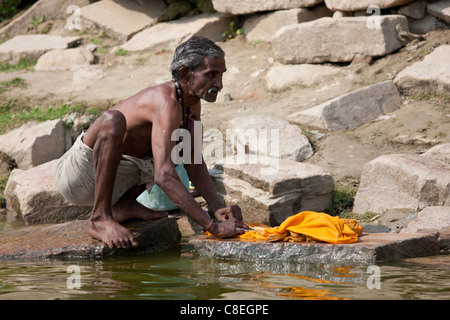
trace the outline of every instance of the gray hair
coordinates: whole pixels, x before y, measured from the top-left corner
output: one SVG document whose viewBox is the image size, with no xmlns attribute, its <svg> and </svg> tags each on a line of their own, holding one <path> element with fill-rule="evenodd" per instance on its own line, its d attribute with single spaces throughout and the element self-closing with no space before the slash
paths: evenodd
<svg viewBox="0 0 450 320">
<path fill-rule="evenodd" d="M 205 37 L 197 36 L 193 36 L 185 42 L 178 46 L 175 51 L 170 67 L 170 71 L 174 80 L 179 80 L 179 69 L 184 66 L 192 70 L 199 66 L 204 58 L 217 58 L 225 56 L 225 52 L 211 40 Z"/>
</svg>

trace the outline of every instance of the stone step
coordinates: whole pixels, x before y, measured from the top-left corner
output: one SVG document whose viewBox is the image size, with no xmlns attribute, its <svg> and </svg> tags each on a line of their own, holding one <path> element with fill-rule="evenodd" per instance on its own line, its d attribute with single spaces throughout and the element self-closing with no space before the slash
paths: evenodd
<svg viewBox="0 0 450 320">
<path fill-rule="evenodd" d="M 130 229 L 138 242 L 138 247 L 131 250 L 121 249 L 111 249 L 99 241 L 92 238 L 88 235 L 89 225 L 89 220 L 76 220 L 60 224 L 32 226 L 22 228 L 12 232 L 0 235 L 0 259 L 29 258 L 37 258 L 41 259 L 56 258 L 99 258 L 114 255 L 122 255 L 144 253 L 152 253 L 165 250 L 178 244 L 181 237 L 177 222 L 175 218 L 161 218 L 163 219 L 144 221 L 140 220 L 136 220 L 128 222 L 123 225 Z"/>
<path fill-rule="evenodd" d="M 241 261 L 264 260 L 303 263 L 350 263 L 371 264 L 408 258 L 439 255 L 439 245 L 435 235 L 425 234 L 372 233 L 363 233 L 356 243 L 346 244 L 313 243 L 267 242 L 263 240 L 244 240 L 236 238 L 232 239 L 218 239 L 211 236 L 203 235 L 192 238 L 189 242 L 195 255 L 206 257 Z"/>
</svg>

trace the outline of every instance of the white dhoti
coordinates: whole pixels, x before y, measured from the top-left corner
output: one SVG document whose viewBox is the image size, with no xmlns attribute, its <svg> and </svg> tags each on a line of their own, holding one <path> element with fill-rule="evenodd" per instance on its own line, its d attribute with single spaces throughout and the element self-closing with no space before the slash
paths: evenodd
<svg viewBox="0 0 450 320">
<path fill-rule="evenodd" d="M 93 156 L 93 150 L 82 142 L 83 132 L 77 139 L 73 146 L 59 160 L 56 171 L 56 180 L 57 188 L 66 200 L 76 205 L 83 206 L 94 206 L 95 174 Z M 142 159 L 122 154 L 122 158 L 118 167 L 112 197 L 112 204 L 114 204 L 131 188 L 136 185 L 147 184 L 147 189 L 150 190 L 154 183 L 154 167 L 152 158 Z"/>
</svg>

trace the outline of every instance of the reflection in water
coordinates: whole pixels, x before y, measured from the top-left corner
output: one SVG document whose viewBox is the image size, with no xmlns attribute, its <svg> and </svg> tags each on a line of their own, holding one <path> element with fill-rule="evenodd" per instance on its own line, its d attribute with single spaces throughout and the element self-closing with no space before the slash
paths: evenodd
<svg viewBox="0 0 450 320">
<path fill-rule="evenodd" d="M 368 277 L 367 266 L 324 264 L 304 264 L 280 262 L 240 262 L 219 260 L 192 256 L 186 243 L 179 247 L 159 255 L 124 257 L 113 257 L 102 260 L 56 260 L 32 261 L 6 260 L 0 262 L 0 299 L 154 299 L 161 300 L 184 299 L 190 300 L 223 299 L 405 299 L 450 299 L 450 256 L 445 256 L 435 263 L 430 263 L 432 257 L 423 262 L 406 261 L 392 264 L 380 264 L 381 276 L 381 289 L 370 290 L 366 284 Z M 70 275 L 66 269 L 71 265 L 77 265 L 80 269 L 81 288 L 77 290 L 67 288 L 67 280 Z"/>
</svg>

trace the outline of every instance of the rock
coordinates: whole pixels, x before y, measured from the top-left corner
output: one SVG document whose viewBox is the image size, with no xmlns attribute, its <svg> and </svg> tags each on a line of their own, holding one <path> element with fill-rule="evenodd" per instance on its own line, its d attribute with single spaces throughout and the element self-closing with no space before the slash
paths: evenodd
<svg viewBox="0 0 450 320">
<path fill-rule="evenodd" d="M 313 155 L 313 151 L 310 142 L 299 127 L 279 118 L 267 115 L 253 115 L 255 116 L 239 117 L 235 118 L 229 121 L 229 131 L 227 131 L 227 139 L 228 137 L 228 132 L 232 132 L 236 135 L 236 150 L 248 150 L 249 154 L 277 157 L 284 159 L 298 161 L 302 162 Z M 271 135 L 275 129 L 279 142 L 275 147 L 273 144 L 275 137 Z M 274 148 L 278 148 L 278 153 Z"/>
<path fill-rule="evenodd" d="M 305 8 L 294 8 L 296 9 L 281 10 L 261 15 L 255 15 L 245 20 L 243 27 L 246 36 L 249 41 L 265 41 L 270 42 L 277 31 L 282 27 L 287 25 L 305 22 L 327 16 L 331 16 L 331 11 L 325 10 L 312 10 Z"/>
<path fill-rule="evenodd" d="M 11 131 L 4 135 L 0 136 L 0 154 L 4 154 L 8 157 L 14 160 L 17 165 L 20 169 L 27 169 L 44 163 L 62 156 L 64 152 L 64 130 L 62 120 L 59 119 L 55 120 L 51 120 L 39 123 L 33 122 L 29 122 L 23 125 L 19 128 Z"/>
<path fill-rule="evenodd" d="M 89 220 L 83 220 L 70 221 L 65 223 L 52 225 L 30 226 L 4 234 L 0 234 L 0 259 L 16 259 L 20 258 L 25 259 L 36 258 L 40 259 L 59 258 L 101 258 L 114 255 L 144 254 L 149 254 L 159 252 L 165 250 L 178 244 L 181 237 L 175 218 L 163 218 L 161 219 L 144 221 L 140 220 L 135 220 L 125 223 L 124 226 L 131 230 L 138 243 L 138 247 L 130 250 L 124 249 L 110 249 L 105 245 L 89 236 Z"/>
<path fill-rule="evenodd" d="M 425 208 L 418 214 L 416 218 L 411 221 L 407 226 L 407 227 L 401 230 L 400 233 L 417 233 L 430 231 L 442 229 L 450 226 L 450 206 L 432 206 Z"/>
<path fill-rule="evenodd" d="M 427 6 L 427 12 L 432 15 L 446 22 L 446 23 L 450 23 L 450 0 L 443 0 L 445 1 L 441 1 L 430 3 Z"/>
<path fill-rule="evenodd" d="M 229 29 L 229 23 L 234 19 L 231 17 L 226 17 L 220 14 L 214 13 L 210 14 L 206 13 L 197 16 L 184 18 L 174 21 L 159 23 L 138 33 L 121 47 L 127 51 L 154 50 L 161 50 L 161 48 L 168 50 L 173 50 L 184 41 L 195 35 L 208 37 L 213 41 L 217 41 L 222 40 L 221 36 L 223 31 Z"/>
<path fill-rule="evenodd" d="M 332 177 L 325 169 L 312 165 L 288 160 L 262 157 L 258 157 L 259 162 L 254 164 L 248 163 L 238 163 L 237 157 L 230 157 L 225 159 L 223 163 L 217 163 L 210 173 L 218 193 L 230 204 L 237 204 L 241 207 L 245 223 L 258 222 L 273 226 L 278 225 L 289 216 L 305 210 L 322 211 L 328 208 L 331 198 L 331 192 L 334 188 L 334 181 Z"/>
<path fill-rule="evenodd" d="M 445 163 L 418 155 L 410 154 L 392 154 L 379 157 L 367 164 L 364 168 L 361 177 L 361 181 L 355 197 L 353 212 L 360 214 L 367 212 L 381 213 L 386 210 L 391 209 L 406 209 L 419 210 L 431 206 L 446 206 L 450 205 L 450 165 Z"/>
<path fill-rule="evenodd" d="M 90 21 L 105 31 L 110 35 L 121 41 L 127 41 L 135 34 L 156 23 L 158 17 L 166 7 L 164 0 L 144 1 L 110 0 L 102 0 L 81 8 L 81 16 L 82 20 Z"/>
<path fill-rule="evenodd" d="M 437 18 L 431 15 L 427 14 L 424 18 L 420 19 L 414 19 L 410 18 L 408 19 L 410 31 L 416 34 L 424 34 L 438 29 L 438 27 Z"/>
<path fill-rule="evenodd" d="M 86 48 L 74 48 L 65 50 L 59 49 L 50 51 L 41 56 L 38 61 L 35 67 L 35 71 L 62 71 L 73 70 L 81 66 L 86 66 L 92 64 L 94 60 L 94 56 L 90 50 Z"/>
<path fill-rule="evenodd" d="M 0 35 L 6 35 L 11 38 L 17 35 L 27 33 L 30 26 L 30 20 L 36 20 L 42 18 L 45 20 L 67 19 L 77 13 L 73 11 L 67 12 L 69 7 L 74 5 L 80 8 L 90 4 L 91 0 L 37 0 L 30 8 L 13 19 L 11 22 L 0 28 Z M 81 23 L 81 29 L 83 26 L 81 21 Z"/>
<path fill-rule="evenodd" d="M 401 71 L 395 78 L 394 81 L 400 91 L 406 95 L 415 95 L 433 92 L 440 94 L 444 94 L 450 92 L 450 45 L 443 45 L 438 47 L 431 53 L 426 56 L 423 61 L 417 62 Z"/>
<path fill-rule="evenodd" d="M 71 89 L 75 91 L 81 91 L 86 89 L 97 82 L 105 77 L 105 75 L 102 67 L 97 65 L 86 66 L 77 68 L 72 77 L 72 82 Z"/>
<path fill-rule="evenodd" d="M 12 171 L 5 189 L 5 197 L 9 206 L 21 216 L 26 224 L 49 223 L 65 222 L 71 220 L 88 218 L 92 208 L 76 206 L 66 201 L 57 189 L 55 177 L 56 167 L 58 160 L 57 159 L 28 170 L 15 169 Z"/>
<path fill-rule="evenodd" d="M 426 151 L 426 152 L 422 154 L 422 156 L 427 157 L 428 157 L 450 164 L 450 143 L 444 143 L 446 144 L 441 144 L 433 147 Z"/>
<path fill-rule="evenodd" d="M 353 129 L 365 123 L 375 120 L 380 116 L 394 111 L 402 105 L 402 101 L 401 97 L 392 81 L 390 80 L 357 90 L 331 100 L 309 109 L 295 113 L 289 116 L 288 119 L 302 124 L 330 130 Z"/>
<path fill-rule="evenodd" d="M 284 262 L 311 263 L 349 263 L 372 264 L 379 262 L 394 261 L 400 259 L 435 255 L 439 253 L 438 241 L 434 235 L 419 234 L 363 233 L 356 243 L 346 244 L 313 243 L 267 242 L 260 240 L 245 241 L 238 239 L 217 239 L 211 236 L 202 235 L 192 238 L 189 242 L 195 255 L 206 257 L 242 261 L 255 261 L 266 260 Z"/>
<path fill-rule="evenodd" d="M 376 6 L 382 9 L 390 8 L 403 5 L 414 0 L 360 0 L 356 1 L 350 0 L 325 0 L 325 3 L 328 8 L 333 11 L 351 11 L 366 10 L 370 6 Z"/>
<path fill-rule="evenodd" d="M 368 27 L 368 17 L 348 17 L 337 19 L 327 17 L 308 22 L 286 26 L 277 31 L 272 40 L 273 49 L 277 59 L 284 64 L 336 62 L 350 62 L 357 55 L 377 57 L 386 55 L 402 47 L 402 43 L 398 39 L 397 24 L 402 30 L 409 31 L 406 17 L 399 15 L 379 16 L 380 24 L 379 28 Z"/>
<path fill-rule="evenodd" d="M 212 0 L 213 5 L 214 9 L 218 12 L 227 14 L 236 15 L 248 14 L 256 12 L 271 11 L 304 7 L 312 7 L 318 4 L 323 2 L 323 0 L 283 0 L 271 1 L 257 0 L 259 1 L 251 0 Z"/>
<path fill-rule="evenodd" d="M 7 41 L 0 45 L 0 61 L 6 61 L 15 64 L 22 58 L 27 57 L 31 57 L 36 58 L 48 51 L 56 49 L 66 49 L 77 45 L 81 37 L 65 37 L 54 35 L 37 34 L 35 35 L 19 35 Z"/>
<path fill-rule="evenodd" d="M 427 6 L 427 1 L 423 0 L 417 0 L 419 1 L 414 1 L 405 6 L 401 7 L 396 13 L 401 14 L 410 17 L 414 19 L 421 19 L 425 17 L 427 12 L 426 8 Z"/>
<path fill-rule="evenodd" d="M 269 90 L 276 91 L 280 91 L 292 86 L 304 86 L 306 87 L 314 85 L 331 78 L 340 72 L 342 72 L 340 68 L 325 65 L 303 64 L 297 65 L 279 65 L 271 67 L 266 76 L 267 85 Z"/>
</svg>

